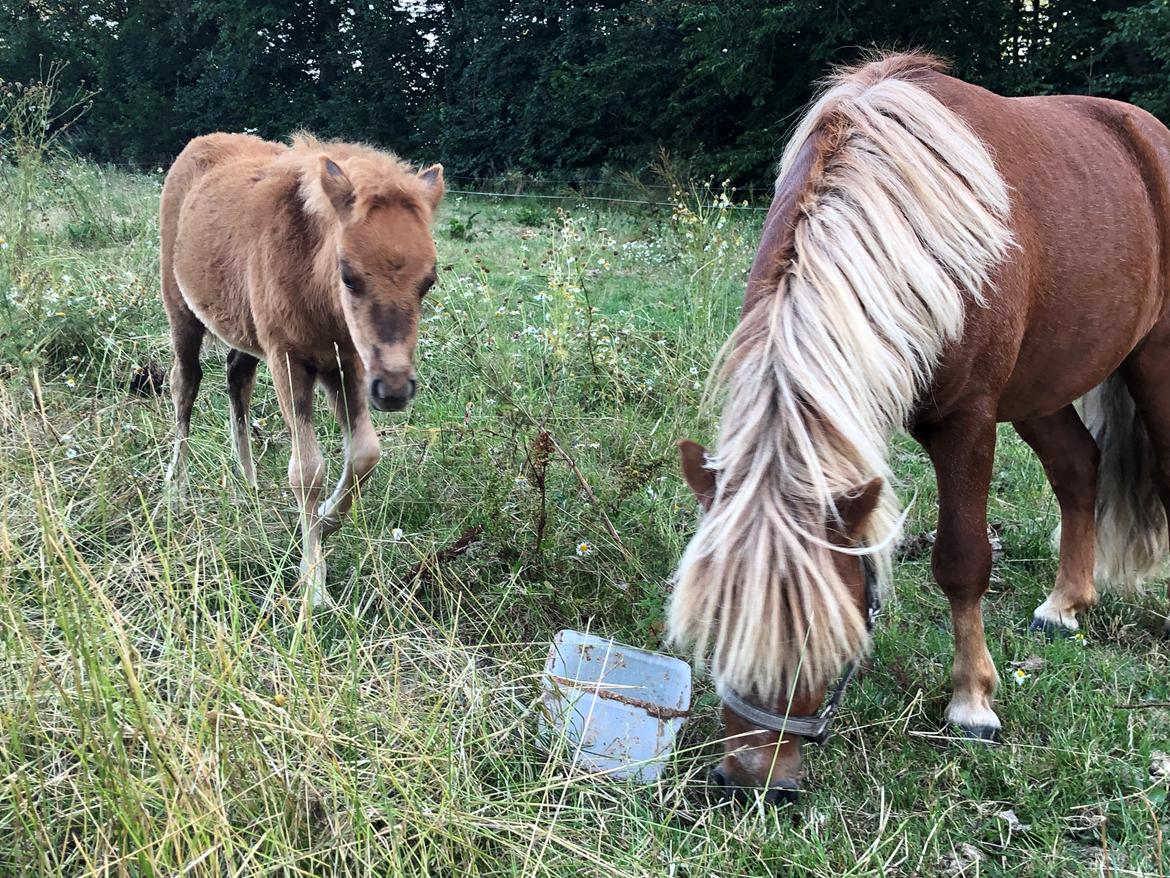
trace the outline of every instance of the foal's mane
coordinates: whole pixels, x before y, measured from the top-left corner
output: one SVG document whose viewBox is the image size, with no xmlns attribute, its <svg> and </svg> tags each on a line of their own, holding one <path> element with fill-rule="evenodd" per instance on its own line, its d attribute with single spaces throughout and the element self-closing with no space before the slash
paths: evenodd
<svg viewBox="0 0 1170 878">
<path fill-rule="evenodd" d="M 718 682 L 765 699 L 796 689 L 805 693 L 831 681 L 843 664 L 869 647 L 866 627 L 832 561 L 826 532 L 837 520 L 835 500 L 877 475 L 891 483 L 886 444 L 929 384 L 943 346 L 961 335 L 966 307 L 984 305 L 992 273 L 1011 245 L 1008 191 L 986 148 L 966 124 L 924 87 L 942 64 L 928 55 L 891 55 L 835 74 L 798 126 L 783 155 L 776 190 L 800 187 L 796 203 L 778 243 L 772 278 L 746 312 L 727 345 L 720 381 L 726 392 L 718 450 L 709 464 L 717 473 L 717 496 L 680 561 L 669 614 L 673 639 L 693 643 L 700 658 L 710 649 Z M 888 577 L 892 548 L 900 522 L 896 500 L 888 487 L 863 536 L 884 582 Z M 815 150 L 811 164 L 796 161 L 806 142 Z"/>
<path fill-rule="evenodd" d="M 432 209 L 426 183 L 417 176 L 412 167 L 392 154 L 364 144 L 335 141 L 322 141 L 310 134 L 302 132 L 292 136 L 288 149 L 276 159 L 276 163 L 294 173 L 300 181 L 300 195 L 307 211 L 313 216 L 330 224 L 336 224 L 336 212 L 330 204 L 320 185 L 321 157 L 326 155 L 338 165 L 353 184 L 355 197 L 355 211 L 366 211 L 382 206 L 397 205 L 416 211 L 424 221 L 429 221 Z"/>
<path fill-rule="evenodd" d="M 353 186 L 353 210 L 359 218 L 385 207 L 400 207 L 415 213 L 424 224 L 430 225 L 433 208 L 428 186 L 409 165 L 392 154 L 364 144 L 320 140 L 305 131 L 292 136 L 288 148 L 274 159 L 271 170 L 289 174 L 295 181 L 295 190 L 289 190 L 289 197 L 295 200 L 294 208 L 305 213 L 314 226 L 308 236 L 314 249 L 313 272 L 322 289 L 336 290 L 340 278 L 336 254 L 336 241 L 342 224 L 322 185 L 322 157 L 327 157 L 340 167 Z"/>
</svg>

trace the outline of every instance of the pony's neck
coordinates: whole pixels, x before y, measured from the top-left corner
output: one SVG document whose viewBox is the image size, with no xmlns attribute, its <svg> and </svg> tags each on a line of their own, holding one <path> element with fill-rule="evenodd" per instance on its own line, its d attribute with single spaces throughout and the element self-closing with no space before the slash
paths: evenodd
<svg viewBox="0 0 1170 878">
<path fill-rule="evenodd" d="M 843 75 L 802 121 L 784 156 L 774 202 L 753 268 L 741 321 L 727 346 L 722 376 L 728 392 L 713 467 L 719 472 L 716 497 L 680 563 L 670 618 L 673 637 L 713 647 L 717 675 L 732 689 L 768 696 L 824 685 L 867 646 L 868 637 L 848 589 L 833 564 L 825 534 L 836 518 L 836 500 L 877 475 L 890 483 L 887 438 L 903 424 L 928 385 L 944 346 L 961 335 L 967 307 L 981 304 L 992 272 L 1010 247 L 1007 191 L 986 150 L 964 122 L 920 85 L 925 72 L 911 60 Z M 880 572 L 887 572 L 898 508 L 888 489 L 861 537 L 872 545 Z"/>
<path fill-rule="evenodd" d="M 299 174 L 291 173 L 281 182 L 283 196 L 280 200 L 281 214 L 278 219 L 280 229 L 302 285 L 296 291 L 303 305 L 327 325 L 344 327 L 345 321 L 339 298 L 340 292 L 339 242 L 341 230 L 340 221 L 335 215 L 331 216 L 308 210 L 305 204 L 302 191 L 303 184 Z"/>
</svg>

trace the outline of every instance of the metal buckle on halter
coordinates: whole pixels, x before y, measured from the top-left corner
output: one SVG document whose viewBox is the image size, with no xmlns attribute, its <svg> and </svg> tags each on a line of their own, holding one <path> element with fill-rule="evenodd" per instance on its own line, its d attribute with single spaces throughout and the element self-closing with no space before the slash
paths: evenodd
<svg viewBox="0 0 1170 878">
<path fill-rule="evenodd" d="M 802 737 L 814 744 L 823 744 L 831 735 L 831 722 L 846 689 L 857 671 L 858 663 L 852 660 L 846 667 L 822 710 L 814 716 L 795 716 L 775 713 L 754 705 L 730 688 L 717 686 L 717 691 L 723 703 L 736 714 L 759 729 Z M 871 556 L 867 554 L 860 557 L 865 582 L 867 630 L 871 633 L 881 609 L 876 570 Z"/>
</svg>

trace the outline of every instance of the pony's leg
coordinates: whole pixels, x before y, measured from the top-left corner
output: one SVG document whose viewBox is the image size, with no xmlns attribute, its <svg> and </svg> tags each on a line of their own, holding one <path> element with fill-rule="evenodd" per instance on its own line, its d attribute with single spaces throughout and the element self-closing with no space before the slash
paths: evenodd
<svg viewBox="0 0 1170 878">
<path fill-rule="evenodd" d="M 342 431 L 345 454 L 345 462 L 342 475 L 333 493 L 319 508 L 324 536 L 328 536 L 340 528 L 343 517 L 347 514 L 362 483 L 377 463 L 380 455 L 379 443 L 370 418 L 366 395 L 366 382 L 360 364 L 354 363 L 347 367 L 322 374 L 321 379 L 325 391 Z"/>
<path fill-rule="evenodd" d="M 1013 423 L 1017 432 L 1039 457 L 1060 506 L 1061 518 L 1059 567 L 1054 588 L 1048 598 L 1035 610 L 1032 628 L 1046 631 L 1076 630 L 1079 626 L 1075 613 L 1095 605 L 1097 598 L 1093 580 L 1095 538 L 1095 501 L 1099 453 L 1095 442 L 1073 406 L 1069 405 L 1052 415 Z"/>
<path fill-rule="evenodd" d="M 315 376 L 313 371 L 289 352 L 274 351 L 268 362 L 279 404 L 290 432 L 292 448 L 288 473 L 290 487 L 297 500 L 302 534 L 302 558 L 300 569 L 310 606 L 319 606 L 328 603 L 328 594 L 325 588 L 326 569 L 321 547 L 321 523 L 317 511 L 317 503 L 325 482 L 325 468 L 313 427 L 312 405 Z"/>
<path fill-rule="evenodd" d="M 255 381 L 258 359 L 250 354 L 234 349 L 227 354 L 227 377 L 231 414 L 232 440 L 241 474 L 252 488 L 256 486 L 256 479 L 252 456 L 251 434 L 249 422 L 249 407 Z"/>
<path fill-rule="evenodd" d="M 953 414 L 940 424 L 918 427 L 913 431 L 930 456 L 936 472 L 939 498 L 939 521 L 932 559 L 933 574 L 951 605 L 955 654 L 952 674 L 953 695 L 946 711 L 946 719 L 974 737 L 993 740 L 1001 724 L 991 705 L 998 682 L 997 673 L 986 644 L 980 600 L 988 588 L 993 556 L 987 533 L 986 508 L 996 442 L 994 405 Z"/>
<path fill-rule="evenodd" d="M 167 492 L 171 502 L 176 503 L 181 499 L 185 486 L 189 431 L 191 414 L 202 376 L 202 370 L 199 359 L 205 327 L 180 299 L 167 304 L 174 358 L 170 378 L 171 394 L 175 409 L 176 424 L 172 458 L 166 474 Z"/>
</svg>

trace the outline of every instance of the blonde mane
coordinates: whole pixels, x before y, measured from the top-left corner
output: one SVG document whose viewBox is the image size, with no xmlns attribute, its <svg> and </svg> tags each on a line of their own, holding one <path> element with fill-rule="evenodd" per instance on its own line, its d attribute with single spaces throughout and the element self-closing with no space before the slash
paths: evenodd
<svg viewBox="0 0 1170 878">
<path fill-rule="evenodd" d="M 669 613 L 671 637 L 693 646 L 700 660 L 710 651 L 717 683 L 765 699 L 825 685 L 870 645 L 866 627 L 830 557 L 825 528 L 836 519 L 835 500 L 878 474 L 888 485 L 863 537 L 885 583 L 900 520 L 886 446 L 929 384 L 943 346 L 961 335 L 968 305 L 984 306 L 992 272 L 1011 246 L 1008 191 L 986 147 L 966 124 L 920 84 L 939 63 L 924 55 L 897 55 L 836 74 L 797 128 L 783 155 L 777 189 L 787 181 L 802 145 L 818 134 L 819 154 L 799 199 L 778 280 L 745 314 L 728 344 L 721 382 L 727 392 L 717 452 L 708 464 L 717 472 L 717 495 L 680 561 Z"/>
</svg>

